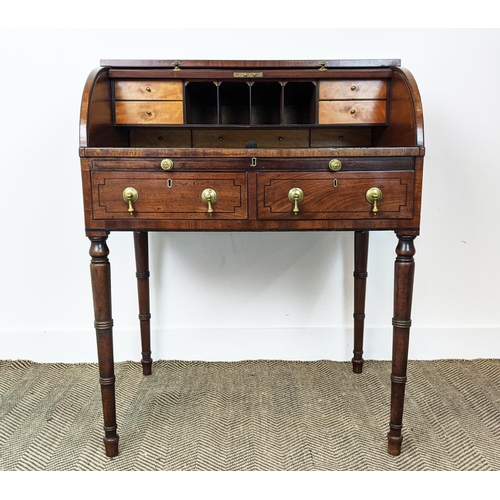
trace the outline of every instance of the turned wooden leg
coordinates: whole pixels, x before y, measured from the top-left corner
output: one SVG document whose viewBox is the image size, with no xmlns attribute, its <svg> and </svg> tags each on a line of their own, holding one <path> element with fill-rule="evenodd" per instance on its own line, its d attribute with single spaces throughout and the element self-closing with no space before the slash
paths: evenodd
<svg viewBox="0 0 500 500">
<path fill-rule="evenodd" d="M 117 434 L 115 392 L 114 358 L 113 353 L 113 325 L 111 305 L 111 291 L 110 266 L 108 258 L 109 250 L 106 243 L 107 235 L 103 236 L 89 237 L 91 243 L 90 250 L 91 262 L 90 266 L 92 286 L 97 344 L 99 372 L 105 433 L 104 440 L 106 455 L 112 457 L 118 455 L 118 444 L 119 438 Z"/>
<path fill-rule="evenodd" d="M 418 233 L 410 231 L 402 231 L 397 234 L 399 241 L 396 250 L 397 257 L 395 263 L 394 288 L 393 344 L 391 386 L 391 396 L 390 429 L 388 435 L 388 452 L 392 455 L 399 455 L 401 451 L 402 439 L 402 425 L 405 387 L 406 383 L 410 327 L 411 327 L 411 313 L 414 273 L 414 257 L 415 251 L 414 240 Z"/>
<path fill-rule="evenodd" d="M 151 316 L 150 311 L 149 280 L 148 236 L 148 232 L 134 232 L 134 241 L 136 265 L 136 274 L 138 290 L 140 330 L 141 334 L 142 357 L 141 359 L 143 375 L 151 375 L 152 371 L 151 345 L 150 324 L 150 320 Z"/>
<path fill-rule="evenodd" d="M 352 359 L 353 372 L 358 373 L 362 373 L 363 361 L 363 347 L 366 291 L 367 269 L 369 235 L 369 231 L 355 231 L 355 238 L 354 261 L 354 312 L 353 316 L 354 320 L 354 348 L 353 352 L 354 356 Z"/>
</svg>

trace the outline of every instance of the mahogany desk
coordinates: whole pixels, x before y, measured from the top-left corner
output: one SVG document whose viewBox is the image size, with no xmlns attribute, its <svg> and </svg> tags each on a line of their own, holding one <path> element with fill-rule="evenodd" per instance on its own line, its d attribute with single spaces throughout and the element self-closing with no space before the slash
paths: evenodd
<svg viewBox="0 0 500 500">
<path fill-rule="evenodd" d="M 393 230 L 397 237 L 394 286 L 393 347 L 388 452 L 394 455 L 401 453 L 403 408 L 407 366 L 414 267 L 414 239 L 419 233 L 424 149 L 422 104 L 416 82 L 409 71 L 400 67 L 400 60 L 259 61 L 220 61 L 106 60 L 89 75 L 83 93 L 80 122 L 80 151 L 86 234 L 90 240 L 91 272 L 104 424 L 104 443 L 107 456 L 118 455 L 110 277 L 107 241 L 110 231 L 130 231 L 134 233 L 138 288 L 143 374 L 151 374 L 148 231 L 285 231 L 346 230 L 354 232 L 354 347 L 352 363 L 354 372 L 361 373 L 363 364 L 363 337 L 369 230 Z"/>
</svg>

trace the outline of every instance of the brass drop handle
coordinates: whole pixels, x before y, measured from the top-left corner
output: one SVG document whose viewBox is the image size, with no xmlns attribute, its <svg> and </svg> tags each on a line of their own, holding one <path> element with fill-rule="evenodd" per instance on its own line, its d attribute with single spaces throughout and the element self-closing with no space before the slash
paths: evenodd
<svg viewBox="0 0 500 500">
<path fill-rule="evenodd" d="M 212 205 L 213 204 L 217 201 L 217 194 L 215 190 L 211 188 L 206 188 L 201 194 L 201 198 L 203 202 L 204 203 L 208 205 L 207 213 L 211 216 L 214 211 Z"/>
<path fill-rule="evenodd" d="M 371 187 L 366 193 L 366 200 L 373 205 L 372 212 L 376 215 L 378 211 L 378 208 L 377 203 L 381 201 L 382 199 L 382 192 L 379 188 L 375 187 Z"/>
<path fill-rule="evenodd" d="M 128 203 L 128 211 L 131 216 L 135 211 L 133 204 L 137 201 L 138 197 L 138 192 L 135 188 L 131 187 L 127 187 L 123 192 L 123 200 Z"/>
<path fill-rule="evenodd" d="M 299 209 L 298 204 L 303 201 L 304 197 L 304 195 L 303 191 L 299 188 L 291 188 L 288 194 L 288 200 L 294 204 L 293 211 L 296 216 L 299 212 Z"/>
</svg>

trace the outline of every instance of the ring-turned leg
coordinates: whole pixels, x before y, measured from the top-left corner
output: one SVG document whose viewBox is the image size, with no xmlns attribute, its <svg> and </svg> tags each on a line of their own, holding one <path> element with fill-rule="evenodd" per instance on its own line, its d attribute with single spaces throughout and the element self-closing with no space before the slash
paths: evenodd
<svg viewBox="0 0 500 500">
<path fill-rule="evenodd" d="M 148 246 L 148 232 L 134 232 L 134 241 L 136 265 L 136 273 L 138 292 L 140 329 L 141 335 L 142 356 L 141 360 L 143 372 L 143 375 L 151 375 L 152 369 L 151 347 L 150 320 L 151 316 L 150 311 L 149 278 L 150 274 L 149 269 Z"/>
<path fill-rule="evenodd" d="M 109 250 L 106 243 L 107 235 L 89 237 L 91 244 L 90 248 L 91 264 L 90 263 L 93 298 L 99 369 L 99 378 L 101 390 L 105 437 L 103 438 L 107 457 L 113 457 L 118 455 L 118 444 L 119 438 L 117 434 L 115 392 L 114 357 L 113 352 L 113 325 L 111 305 L 111 290 L 110 267 L 108 258 Z"/>
<path fill-rule="evenodd" d="M 369 231 L 355 231 L 354 258 L 354 312 L 353 316 L 354 320 L 354 348 L 353 352 L 354 356 L 352 359 L 353 372 L 361 374 L 364 360 L 362 356 L 363 352 L 364 326 L 367 271 L 368 248 L 369 240 Z"/>
<path fill-rule="evenodd" d="M 411 322 L 411 311 L 413 291 L 414 271 L 414 257 L 415 251 L 414 240 L 418 233 L 412 231 L 402 231 L 397 234 L 399 240 L 396 250 L 397 257 L 395 262 L 394 285 L 393 347 L 392 360 L 390 428 L 388 435 L 388 452 L 392 455 L 399 455 L 401 451 L 402 439 L 402 425 L 405 387 L 407 376 L 408 353 Z"/>
</svg>

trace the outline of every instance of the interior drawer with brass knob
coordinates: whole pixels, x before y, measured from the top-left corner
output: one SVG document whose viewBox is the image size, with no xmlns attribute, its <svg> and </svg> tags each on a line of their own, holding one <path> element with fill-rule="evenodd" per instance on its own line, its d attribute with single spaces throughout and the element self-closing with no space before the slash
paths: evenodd
<svg viewBox="0 0 500 500">
<path fill-rule="evenodd" d="M 116 80 L 114 84 L 114 96 L 117 101 L 124 100 L 158 100 L 183 101 L 183 90 L 182 81 L 176 80 Z"/>
<path fill-rule="evenodd" d="M 371 99 L 381 99 L 385 100 L 387 96 L 387 80 L 367 80 L 324 80 L 319 82 L 319 87 L 318 92 L 319 100 L 348 100 Z"/>
<path fill-rule="evenodd" d="M 92 172 L 93 219 L 127 219 L 131 218 L 148 219 L 204 219 L 208 218 L 227 219 L 244 219 L 248 218 L 247 197 L 247 177 L 245 173 L 226 174 L 220 173 L 203 176 L 197 174 L 168 172 L 164 173 L 131 174 L 130 172 Z"/>
<path fill-rule="evenodd" d="M 115 121 L 117 125 L 144 125 L 148 124 L 153 125 L 184 124 L 183 104 L 181 101 L 156 101 L 152 102 L 146 101 L 116 101 L 115 106 Z"/>
<path fill-rule="evenodd" d="M 349 124 L 378 125 L 382 125 L 386 123 L 387 117 L 386 106 L 386 101 L 368 100 L 364 101 L 319 101 L 318 106 L 318 122 L 323 125 L 330 124 L 345 125 Z"/>
<path fill-rule="evenodd" d="M 321 173 L 284 173 L 272 172 L 258 173 L 258 218 L 262 220 L 281 219 L 292 219 L 296 220 L 307 219 L 367 219 L 380 218 L 398 219 L 413 218 L 413 198 L 414 176 L 412 171 L 394 171 L 392 172 L 338 172 L 333 175 Z"/>
</svg>

